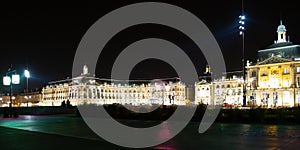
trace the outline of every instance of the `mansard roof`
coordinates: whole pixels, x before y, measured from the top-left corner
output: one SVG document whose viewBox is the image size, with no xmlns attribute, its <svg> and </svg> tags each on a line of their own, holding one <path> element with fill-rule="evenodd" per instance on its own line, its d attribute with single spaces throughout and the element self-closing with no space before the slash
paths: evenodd
<svg viewBox="0 0 300 150">
<path fill-rule="evenodd" d="M 285 48 L 286 46 L 290 46 L 295 45 L 291 42 L 283 42 L 279 43 L 275 43 L 271 45 L 268 46 L 267 49 L 277 48 L 280 47 Z"/>
</svg>

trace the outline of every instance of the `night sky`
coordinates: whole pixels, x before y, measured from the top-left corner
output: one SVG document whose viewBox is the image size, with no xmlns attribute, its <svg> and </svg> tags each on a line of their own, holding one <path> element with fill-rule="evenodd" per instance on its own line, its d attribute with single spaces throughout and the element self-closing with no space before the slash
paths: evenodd
<svg viewBox="0 0 300 150">
<path fill-rule="evenodd" d="M 113 10 L 126 5 L 143 1 L 136 1 L 128 0 L 124 1 L 116 0 L 111 0 L 94 3 L 85 1 L 64 3 L 52 3 L 48 2 L 32 1 L 9 3 L 2 3 L 0 11 L 1 20 L 0 37 L 0 47 L 1 51 L 0 68 L 0 73 L 3 77 L 11 63 L 19 73 L 23 74 L 24 69 L 28 68 L 33 76 L 29 80 L 29 89 L 41 88 L 50 81 L 64 79 L 71 76 L 73 59 L 75 52 L 80 41 L 84 34 L 92 24 L 105 14 Z M 255 62 L 258 50 L 274 43 L 277 37 L 276 30 L 281 17 L 284 24 L 287 28 L 287 33 L 291 41 L 295 44 L 300 44 L 300 30 L 298 22 L 300 17 L 299 8 L 296 1 L 289 0 L 283 1 L 275 0 L 261 1 L 245 0 L 245 13 L 247 17 L 245 40 L 245 58 Z M 238 29 L 238 17 L 241 13 L 241 0 L 213 1 L 196 1 L 179 1 L 169 0 L 164 2 L 176 5 L 188 10 L 200 18 L 208 27 L 214 35 L 220 46 L 226 62 L 227 70 L 232 71 L 242 69 L 241 60 L 242 56 L 241 39 Z M 183 49 L 191 58 L 197 68 L 199 76 L 203 73 L 206 63 L 205 59 L 198 50 L 197 46 L 187 37 L 176 30 L 165 26 L 150 24 L 132 26 L 126 29 L 114 36 L 104 49 L 97 64 L 96 76 L 106 78 L 110 78 L 111 67 L 119 52 L 126 47 L 138 40 L 149 37 L 166 39 L 173 42 Z M 147 79 L 163 77 L 173 77 L 177 75 L 174 69 L 164 62 L 157 60 L 147 60 L 138 64 L 132 72 L 131 79 Z M 25 88 L 26 82 L 23 76 L 22 84 L 18 86 L 19 91 Z M 0 92 L 7 90 L 2 85 L 2 78 Z"/>
</svg>

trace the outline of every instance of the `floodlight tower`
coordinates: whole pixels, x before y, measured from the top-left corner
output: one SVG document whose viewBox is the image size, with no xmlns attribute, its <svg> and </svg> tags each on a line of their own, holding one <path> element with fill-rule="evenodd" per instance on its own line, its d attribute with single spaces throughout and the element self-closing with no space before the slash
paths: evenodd
<svg viewBox="0 0 300 150">
<path fill-rule="evenodd" d="M 245 69 L 245 31 L 246 17 L 244 13 L 244 0 L 242 0 L 242 13 L 239 17 L 239 33 L 242 37 L 242 70 L 243 74 L 242 72 L 243 80 L 243 106 L 246 106 L 246 86 Z"/>
</svg>

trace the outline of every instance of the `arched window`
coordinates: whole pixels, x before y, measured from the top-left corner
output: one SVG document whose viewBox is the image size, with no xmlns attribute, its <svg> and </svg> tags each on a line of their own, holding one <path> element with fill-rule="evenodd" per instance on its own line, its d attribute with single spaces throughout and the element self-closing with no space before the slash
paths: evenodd
<svg viewBox="0 0 300 150">
<path fill-rule="evenodd" d="M 284 74 L 289 74 L 289 68 L 284 68 Z"/>
<path fill-rule="evenodd" d="M 251 77 L 256 77 L 256 71 L 252 71 L 251 73 Z"/>
</svg>

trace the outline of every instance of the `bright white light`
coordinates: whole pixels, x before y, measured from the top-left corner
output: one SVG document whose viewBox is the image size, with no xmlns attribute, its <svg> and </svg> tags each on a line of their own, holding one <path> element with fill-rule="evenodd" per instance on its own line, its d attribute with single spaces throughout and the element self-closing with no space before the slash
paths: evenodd
<svg viewBox="0 0 300 150">
<path fill-rule="evenodd" d="M 2 99 L 4 98 L 0 97 L 0 101 L 4 100 Z"/>
<path fill-rule="evenodd" d="M 240 31 L 240 35 L 244 34 L 243 33 L 243 31 Z"/>
<path fill-rule="evenodd" d="M 170 90 L 170 86 L 168 85 L 165 86 L 166 91 L 169 91 Z"/>
<path fill-rule="evenodd" d="M 30 73 L 27 69 L 26 71 L 25 69 L 24 74 L 26 78 L 30 78 Z"/>
<path fill-rule="evenodd" d="M 16 97 L 12 96 L 12 100 L 16 99 L 14 98 Z"/>
<path fill-rule="evenodd" d="M 20 75 L 19 74 L 16 74 L 12 75 L 12 84 L 20 84 Z"/>
<path fill-rule="evenodd" d="M 157 91 L 161 90 L 161 86 L 160 85 L 155 83 L 155 86 Z"/>
<path fill-rule="evenodd" d="M 242 20 L 245 20 L 247 18 L 243 15 L 241 15 L 238 17 Z"/>
<path fill-rule="evenodd" d="M 254 80 L 254 78 L 250 78 L 250 82 L 253 82 Z"/>
<path fill-rule="evenodd" d="M 3 76 L 3 85 L 10 85 L 11 83 L 11 78 L 9 76 L 5 76 L 4 78 Z"/>
</svg>

